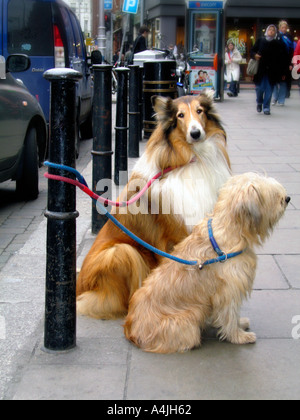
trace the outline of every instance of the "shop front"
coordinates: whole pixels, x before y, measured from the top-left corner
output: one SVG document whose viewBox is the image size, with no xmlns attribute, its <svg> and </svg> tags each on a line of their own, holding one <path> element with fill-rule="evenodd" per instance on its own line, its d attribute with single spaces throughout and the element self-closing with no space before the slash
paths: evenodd
<svg viewBox="0 0 300 420">
<path fill-rule="evenodd" d="M 228 0 L 226 11 L 226 28 L 225 33 L 226 41 L 231 40 L 236 46 L 244 59 L 241 65 L 241 81 L 249 82 L 253 79 L 246 74 L 247 64 L 250 58 L 250 50 L 258 38 L 263 36 L 266 28 L 272 23 L 278 26 L 279 20 L 286 20 L 289 25 L 291 35 L 296 43 L 300 38 L 300 4 L 299 0 L 285 0 L 284 2 L 276 0 L 252 0 L 250 3 L 243 0 Z"/>
<path fill-rule="evenodd" d="M 193 52 L 190 56 L 190 65 L 191 69 L 190 76 L 190 93 L 196 94 L 207 88 L 215 90 L 215 99 L 223 100 L 223 62 L 222 58 L 224 54 L 224 13 L 225 1 L 187 1 L 187 26 L 188 30 L 186 34 L 187 38 L 187 43 L 189 51 Z"/>
</svg>

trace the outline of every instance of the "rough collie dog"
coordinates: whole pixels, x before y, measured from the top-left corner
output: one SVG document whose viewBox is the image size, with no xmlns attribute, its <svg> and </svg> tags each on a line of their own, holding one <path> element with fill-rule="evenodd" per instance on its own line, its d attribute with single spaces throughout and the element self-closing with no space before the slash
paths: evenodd
<svg viewBox="0 0 300 420">
<path fill-rule="evenodd" d="M 157 121 L 157 128 L 149 140 L 145 152 L 136 164 L 129 182 L 120 197 L 120 201 L 129 199 L 159 172 L 171 167 L 174 169 L 162 176 L 160 180 L 155 181 L 145 195 L 135 205 L 124 208 L 113 208 L 112 212 L 123 225 L 146 242 L 163 251 L 171 252 L 176 244 L 186 237 L 197 222 L 213 209 L 220 188 L 231 175 L 229 158 L 226 149 L 226 136 L 214 107 L 211 92 L 205 92 L 196 97 L 185 97 L 174 100 L 162 97 L 153 97 L 153 103 Z M 77 307 L 78 313 L 101 319 L 109 319 L 122 317 L 127 314 L 129 299 L 140 286 L 151 270 L 159 264 L 161 257 L 149 251 L 127 236 L 109 220 L 99 233 L 83 264 L 77 283 Z"/>
<path fill-rule="evenodd" d="M 253 248 L 263 242 L 283 214 L 290 200 L 284 188 L 276 180 L 250 173 L 231 178 L 221 190 L 215 209 L 210 219 L 205 219 L 193 229 L 192 234 L 175 247 L 173 255 L 186 260 L 197 261 L 197 266 L 188 266 L 165 258 L 159 266 L 148 277 L 141 288 L 135 292 L 130 302 L 129 309 L 124 328 L 126 337 L 145 351 L 163 353 L 182 352 L 201 345 L 201 332 L 209 321 L 217 329 L 220 338 L 238 344 L 254 343 L 256 339 L 255 333 L 244 331 L 250 326 L 247 318 L 239 319 L 239 313 L 242 302 L 251 292 L 256 270 L 256 257 Z M 221 253 L 221 249 L 225 253 L 222 263 L 213 261 Z"/>
</svg>

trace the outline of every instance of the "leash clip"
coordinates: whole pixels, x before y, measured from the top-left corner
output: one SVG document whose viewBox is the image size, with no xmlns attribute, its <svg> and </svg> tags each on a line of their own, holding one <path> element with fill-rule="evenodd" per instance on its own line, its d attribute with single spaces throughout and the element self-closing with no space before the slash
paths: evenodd
<svg viewBox="0 0 300 420">
<path fill-rule="evenodd" d="M 224 256 L 226 257 L 224 259 L 219 261 L 221 264 L 225 263 L 228 259 L 228 254 L 225 253 L 225 252 L 221 252 L 223 253 L 219 256 L 221 257 L 225 257 Z"/>
</svg>

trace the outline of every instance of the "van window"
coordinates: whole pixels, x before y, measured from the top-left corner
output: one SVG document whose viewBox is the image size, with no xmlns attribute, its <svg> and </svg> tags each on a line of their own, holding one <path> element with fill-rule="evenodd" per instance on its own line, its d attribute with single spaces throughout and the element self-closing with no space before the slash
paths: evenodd
<svg viewBox="0 0 300 420">
<path fill-rule="evenodd" d="M 60 25 L 62 30 L 61 32 L 63 33 L 67 32 L 66 43 L 68 47 L 69 57 L 72 58 L 76 56 L 76 47 L 71 23 L 68 11 L 65 7 L 59 7 L 59 12 L 62 19 L 62 21 Z M 58 17 L 57 20 L 59 20 Z"/>
<path fill-rule="evenodd" d="M 83 57 L 84 59 L 83 43 L 83 39 L 81 31 L 78 26 L 78 23 L 73 13 L 70 13 L 70 17 L 72 22 L 73 29 L 76 42 L 76 44 L 77 56 L 82 59 Z"/>
<path fill-rule="evenodd" d="M 36 0 L 10 0 L 8 4 L 8 41 L 7 49 L 9 54 L 18 53 L 23 53 L 32 56 L 49 56 L 53 55 L 53 37 L 51 19 L 51 2 L 43 2 Z"/>
</svg>

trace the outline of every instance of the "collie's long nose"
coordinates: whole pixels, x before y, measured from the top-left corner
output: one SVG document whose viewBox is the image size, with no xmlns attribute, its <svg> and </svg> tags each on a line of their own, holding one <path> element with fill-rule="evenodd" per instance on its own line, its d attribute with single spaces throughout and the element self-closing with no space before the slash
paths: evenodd
<svg viewBox="0 0 300 420">
<path fill-rule="evenodd" d="M 291 197 L 287 196 L 285 200 L 287 204 L 291 201 Z"/>
<path fill-rule="evenodd" d="M 201 133 L 200 129 L 192 129 L 190 132 L 191 137 L 195 140 L 196 140 L 200 139 L 201 135 Z"/>
</svg>

